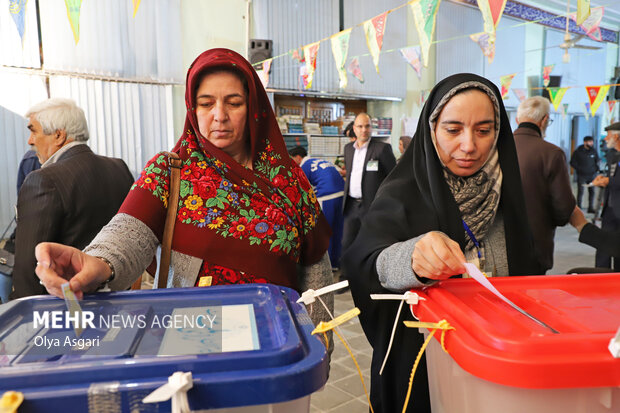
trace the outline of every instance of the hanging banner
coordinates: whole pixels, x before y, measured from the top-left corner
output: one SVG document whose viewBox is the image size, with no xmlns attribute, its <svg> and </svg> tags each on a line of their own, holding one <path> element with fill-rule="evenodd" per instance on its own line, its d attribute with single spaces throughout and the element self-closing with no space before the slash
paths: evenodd
<svg viewBox="0 0 620 413">
<path fill-rule="evenodd" d="M 516 73 L 511 74 L 503 76 L 500 77 L 501 95 L 503 99 L 508 99 L 508 96 L 511 85 L 513 79 L 516 75 Z"/>
<path fill-rule="evenodd" d="M 527 96 L 526 89 L 518 88 L 514 88 L 512 89 L 517 98 L 518 98 L 519 102 L 521 102 L 526 99 Z"/>
<path fill-rule="evenodd" d="M 410 4 L 420 41 L 422 59 L 424 67 L 428 67 L 430 45 L 432 44 L 432 40 L 435 28 L 436 18 L 437 13 L 441 0 L 420 0 Z"/>
<path fill-rule="evenodd" d="M 495 35 L 487 33 L 481 32 L 483 33 L 478 33 L 470 35 L 470 38 L 479 45 L 482 50 L 484 55 L 487 56 L 489 64 L 493 62 L 494 57 L 495 53 Z"/>
<path fill-rule="evenodd" d="M 419 46 L 410 47 L 401 49 L 400 48 L 400 52 L 405 61 L 414 69 L 419 79 L 421 79 L 421 73 L 422 65 L 420 59 L 421 52 Z"/>
<path fill-rule="evenodd" d="M 305 63 L 305 75 L 307 76 L 305 84 L 305 88 L 309 90 L 312 86 L 313 79 L 316 68 L 316 62 L 320 41 L 304 46 L 303 48 Z"/>
<path fill-rule="evenodd" d="M 562 112 L 562 118 L 565 119 L 568 113 L 568 109 L 569 105 L 570 104 L 566 103 L 562 105 L 562 109 L 561 114 Z"/>
<path fill-rule="evenodd" d="M 590 116 L 590 103 L 583 103 L 584 111 L 584 115 L 586 119 L 586 121 L 589 120 Z"/>
<path fill-rule="evenodd" d="M 582 25 L 585 20 L 589 17 L 591 12 L 590 7 L 590 0 L 577 0 L 577 7 L 576 22 L 578 25 Z"/>
<path fill-rule="evenodd" d="M 68 17 L 74 37 L 76 46 L 79 40 L 79 22 L 80 12 L 82 0 L 65 0 L 65 4 L 67 9 L 67 13 Z"/>
<path fill-rule="evenodd" d="M 385 12 L 369 20 L 368 20 L 363 23 L 364 33 L 365 31 L 367 45 L 372 57 L 377 73 L 379 73 L 379 70 L 378 66 L 380 54 L 382 48 L 383 38 L 386 22 L 388 12 Z"/>
<path fill-rule="evenodd" d="M 553 63 L 552 65 L 548 65 L 543 67 L 543 86 L 545 87 L 549 86 L 550 80 L 550 74 L 554 68 L 555 65 Z"/>
<path fill-rule="evenodd" d="M 477 2 L 483 18 L 484 24 L 484 32 L 491 34 L 495 34 L 495 31 L 498 25 L 504 10 L 506 4 L 506 0 L 478 0 Z"/>
<path fill-rule="evenodd" d="M 133 4 L 133 17 L 135 18 L 138 8 L 140 4 L 141 0 L 132 0 Z"/>
<path fill-rule="evenodd" d="M 260 78 L 264 88 L 266 89 L 269 83 L 269 78 L 271 65 L 273 60 L 273 58 L 272 58 L 265 60 L 263 63 L 263 67 L 262 69 L 257 71 L 257 73 L 259 77 Z"/>
<path fill-rule="evenodd" d="M 25 16 L 26 10 L 27 0 L 9 0 L 9 11 L 12 18 L 16 26 L 23 45 L 23 41 L 25 28 Z"/>
<path fill-rule="evenodd" d="M 587 36 L 596 41 L 602 41 L 602 37 L 601 32 L 599 27 L 603 17 L 604 13 L 604 7 L 601 6 L 590 9 L 590 15 L 579 25 L 584 31 Z M 576 22 L 578 18 L 576 13 L 571 13 L 570 18 Z"/>
<path fill-rule="evenodd" d="M 358 57 L 354 57 L 350 62 L 347 69 L 359 82 L 363 84 L 364 83 L 364 79 L 363 74 L 360 67 Z"/>
<path fill-rule="evenodd" d="M 349 45 L 350 35 L 352 28 L 349 28 L 331 37 L 332 54 L 333 54 L 339 76 L 339 85 L 340 89 L 346 88 L 348 84 L 347 72 L 345 68 Z"/>
<path fill-rule="evenodd" d="M 568 88 L 562 87 L 554 87 L 550 88 L 546 88 L 549 93 L 551 98 L 551 101 L 556 111 L 558 110 L 558 107 L 565 93 Z"/>
<path fill-rule="evenodd" d="M 610 87 L 610 85 L 604 85 L 602 86 L 587 86 L 586 89 L 589 98 L 591 115 L 594 116 L 598 108 L 603 101 L 607 94 Z"/>
</svg>

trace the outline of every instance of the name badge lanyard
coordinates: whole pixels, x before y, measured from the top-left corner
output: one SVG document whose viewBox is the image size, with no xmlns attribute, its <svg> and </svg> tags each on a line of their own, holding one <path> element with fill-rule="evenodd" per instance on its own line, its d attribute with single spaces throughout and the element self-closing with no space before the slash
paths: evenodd
<svg viewBox="0 0 620 413">
<path fill-rule="evenodd" d="M 480 265 L 480 269 L 483 270 L 484 268 L 484 261 L 482 258 L 480 243 L 479 243 L 474 234 L 468 226 L 464 220 L 462 220 L 463 226 L 467 234 L 475 246 L 477 250 L 477 254 L 479 261 Z"/>
</svg>

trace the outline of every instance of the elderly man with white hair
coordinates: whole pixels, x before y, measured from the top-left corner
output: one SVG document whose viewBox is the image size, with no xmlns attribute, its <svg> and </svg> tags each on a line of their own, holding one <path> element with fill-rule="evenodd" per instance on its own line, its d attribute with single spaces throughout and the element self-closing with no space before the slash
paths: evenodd
<svg viewBox="0 0 620 413">
<path fill-rule="evenodd" d="M 549 115 L 550 101 L 540 96 L 535 96 L 524 100 L 519 106 L 517 112 L 517 119 L 518 127 L 513 133 L 515 141 L 528 219 L 533 234 L 536 257 L 545 272 L 553 266 L 554 236 L 556 227 L 566 225 L 576 205 L 569 178 L 566 157 L 562 149 L 544 140 L 547 127 L 551 123 Z"/>
<path fill-rule="evenodd" d="M 123 160 L 96 155 L 86 144 L 90 134 L 83 110 L 77 106 L 72 99 L 52 98 L 39 103 L 29 109 L 25 116 L 29 120 L 28 127 L 30 133 L 28 144 L 33 146 L 42 165 L 40 169 L 29 174 L 25 180 L 19 192 L 17 206 L 17 228 L 11 299 L 46 293 L 45 287 L 40 284 L 35 272 L 37 264 L 34 253 L 37 243 L 48 241 L 71 245 L 80 249 L 86 246 L 117 211 L 133 183 L 133 177 Z"/>
</svg>

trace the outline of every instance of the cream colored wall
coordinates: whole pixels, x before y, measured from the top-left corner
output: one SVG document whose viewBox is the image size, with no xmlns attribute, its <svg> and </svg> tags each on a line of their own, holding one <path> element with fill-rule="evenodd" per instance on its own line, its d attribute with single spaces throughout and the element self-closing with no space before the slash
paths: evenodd
<svg viewBox="0 0 620 413">
<path fill-rule="evenodd" d="M 184 73 L 199 54 L 208 49 L 219 47 L 231 49 L 246 57 L 247 53 L 247 0 L 181 0 L 182 53 Z M 174 101 L 174 124 L 175 134 L 180 135 L 184 125 L 186 111 L 184 98 L 185 90 L 184 85 L 174 87 L 173 95 Z"/>
<path fill-rule="evenodd" d="M 395 155 L 400 156 L 398 149 L 398 144 L 399 138 L 402 134 L 401 128 L 402 124 L 401 120 L 403 116 L 412 117 L 418 117 L 421 111 L 421 107 L 419 106 L 420 94 L 421 90 L 429 90 L 436 84 L 435 73 L 436 55 L 434 46 L 431 46 L 430 51 L 428 67 L 423 67 L 421 73 L 421 78 L 419 79 L 414 69 L 403 60 L 403 64 L 407 64 L 407 75 L 406 86 L 407 90 L 405 99 L 399 102 L 379 101 L 368 102 L 368 111 L 371 116 L 376 117 L 391 117 L 393 121 L 391 137 L 390 138 Z M 419 40 L 413 16 L 411 12 L 407 9 L 407 46 L 414 46 L 419 44 Z M 397 50 L 392 53 L 399 53 Z"/>
</svg>

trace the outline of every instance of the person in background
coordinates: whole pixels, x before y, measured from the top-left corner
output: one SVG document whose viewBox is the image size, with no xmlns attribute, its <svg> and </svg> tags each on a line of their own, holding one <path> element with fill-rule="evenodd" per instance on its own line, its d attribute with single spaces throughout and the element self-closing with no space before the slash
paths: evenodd
<svg viewBox="0 0 620 413">
<path fill-rule="evenodd" d="M 570 165 L 575 169 L 577 176 L 577 206 L 581 209 L 583 209 L 582 201 L 584 192 L 584 186 L 591 183 L 595 177 L 599 169 L 599 158 L 596 150 L 594 147 L 594 141 L 592 136 L 585 136 L 583 140 L 583 144 L 577 147 L 573 153 L 570 160 Z M 595 213 L 595 186 L 592 185 L 588 187 L 588 213 Z"/>
<path fill-rule="evenodd" d="M 424 340 L 418 329 L 404 328 L 403 320 L 412 320 L 411 313 L 403 308 L 398 317 L 399 301 L 371 300 L 370 294 L 400 292 L 426 286 L 465 272 L 464 262 L 473 262 L 489 276 L 527 275 L 539 273 L 539 266 L 534 256 L 514 141 L 500 92 L 491 81 L 473 74 L 457 74 L 444 79 L 433 88 L 422 110 L 412 143 L 392 172 L 385 180 L 363 222 L 359 235 L 345 252 L 342 260 L 344 269 L 355 276 L 348 279 L 355 306 L 361 310 L 359 317 L 365 334 L 373 349 L 371 368 L 371 400 L 375 413 L 402 412 L 412 367 Z M 406 412 L 431 412 L 425 355 L 422 356 L 413 381 L 412 398 Z M 392 349 L 381 375 L 379 371 L 390 345 Z M 394 325 L 398 325 L 391 345 L 391 332 Z"/>
<path fill-rule="evenodd" d="M 517 118 L 518 128 L 513 132 L 516 146 L 522 183 L 526 202 L 526 210 L 534 237 L 535 253 L 544 273 L 553 267 L 554 238 L 556 227 L 566 225 L 576 204 L 569 178 L 565 154 L 560 148 L 544 140 L 546 129 L 550 122 L 549 113 L 550 101 L 540 96 L 535 96 L 524 100 L 519 106 L 517 112 Z"/>
<path fill-rule="evenodd" d="M 357 235 L 362 222 L 381 184 L 395 166 L 396 162 L 391 146 L 386 143 L 371 139 L 372 131 L 371 120 L 368 114 L 361 113 L 356 116 L 353 129 L 357 137 L 356 141 L 348 144 L 344 147 L 346 169 L 347 173 L 345 183 L 345 198 L 343 206 L 344 216 L 344 224 L 342 246 L 344 250 L 351 244 Z"/>
<path fill-rule="evenodd" d="M 118 210 L 134 180 L 126 164 L 120 159 L 95 155 L 86 143 L 89 138 L 89 131 L 83 110 L 77 106 L 73 100 L 61 98 L 51 98 L 31 107 L 26 114 L 30 135 L 28 141 L 36 150 L 36 154 L 41 164 L 41 168 L 28 174 L 24 180 L 18 195 L 15 258 L 11 299 L 46 293 L 45 287 L 40 284 L 35 272 L 36 267 L 35 248 L 40 242 L 58 242 L 78 248 L 85 247 Z"/>
<path fill-rule="evenodd" d="M 403 154 L 410 144 L 412 139 L 411 137 L 404 135 L 399 138 L 399 151 L 402 157 Z"/>
<path fill-rule="evenodd" d="M 353 129 L 354 122 L 350 122 L 345 128 L 343 134 L 345 137 L 349 138 L 349 142 L 351 143 L 355 142 L 357 138 Z M 343 157 L 339 157 L 336 161 L 336 165 L 342 177 L 345 178 L 347 173 L 346 169 L 346 165 Z"/>
<path fill-rule="evenodd" d="M 605 188 L 603 203 L 602 218 L 602 224 L 601 228 L 606 231 L 613 232 L 620 231 L 620 171 L 620 157 L 611 155 L 608 159 L 608 171 L 606 177 L 601 175 L 597 176 L 592 182 L 593 185 Z M 595 260 L 596 267 L 612 268 L 616 271 L 620 271 L 620 255 L 612 255 L 597 249 Z M 606 145 L 610 150 L 613 149 L 620 152 L 620 122 L 616 122 L 606 127 L 607 134 L 605 138 Z"/>
<path fill-rule="evenodd" d="M 350 142 L 354 142 L 358 138 L 357 137 L 354 130 L 354 121 L 348 124 L 345 128 L 343 133 L 345 137 L 348 137 Z"/>
<path fill-rule="evenodd" d="M 300 146 L 297 146 L 289 150 L 289 154 L 296 163 L 301 167 L 314 189 L 319 203 L 324 214 L 331 228 L 332 232 L 328 251 L 333 271 L 339 269 L 340 265 L 341 246 L 343 226 L 343 219 L 342 206 L 344 191 L 344 181 L 337 169 L 333 164 L 325 160 L 317 158 L 308 158 L 306 149 Z"/>
<path fill-rule="evenodd" d="M 249 62 L 239 54 L 227 49 L 217 48 L 202 52 L 188 69 L 185 94 L 187 112 L 183 132 L 172 151 L 178 154 L 182 162 L 179 202 L 172 242 L 171 263 L 167 287 L 198 287 L 250 283 L 271 283 L 293 288 L 300 292 L 330 285 L 333 278 L 327 252 L 330 235 L 329 227 L 310 184 L 302 170 L 289 156 L 266 92 L 257 74 Z M 113 290 L 125 290 L 138 278 L 150 263 L 162 238 L 167 210 L 170 178 L 168 157 L 162 153 L 154 156 L 147 164 L 116 215 L 83 251 L 60 244 L 44 243 L 37 247 L 37 274 L 50 293 L 62 297 L 61 285 L 68 280 L 78 299 L 106 284 Z M 311 317 L 315 324 L 330 318 L 321 306 L 314 306 Z M 323 299 L 333 312 L 333 293 Z"/>
</svg>

